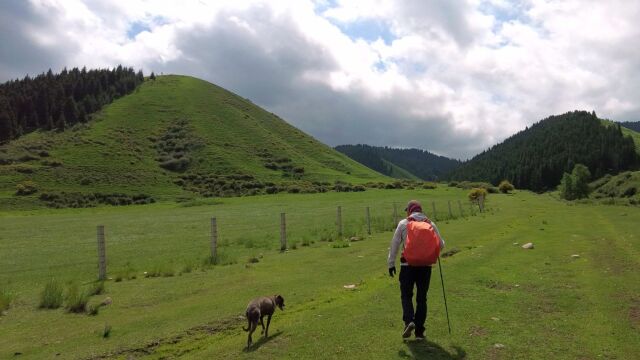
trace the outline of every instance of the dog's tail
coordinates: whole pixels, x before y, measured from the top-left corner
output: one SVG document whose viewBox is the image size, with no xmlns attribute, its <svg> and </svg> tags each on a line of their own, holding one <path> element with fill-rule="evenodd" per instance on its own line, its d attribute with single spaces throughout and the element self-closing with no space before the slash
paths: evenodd
<svg viewBox="0 0 640 360">
<path fill-rule="evenodd" d="M 242 327 L 244 328 L 242 329 L 246 332 L 250 330 L 249 329 L 251 328 L 251 323 L 249 315 L 249 313 L 247 310 L 246 315 L 245 313 L 248 323 L 248 324 L 247 328 Z"/>
</svg>

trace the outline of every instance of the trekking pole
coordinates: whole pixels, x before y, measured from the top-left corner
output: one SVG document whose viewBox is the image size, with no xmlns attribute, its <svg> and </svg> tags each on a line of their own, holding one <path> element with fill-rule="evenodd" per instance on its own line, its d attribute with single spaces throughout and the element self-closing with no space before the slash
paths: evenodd
<svg viewBox="0 0 640 360">
<path fill-rule="evenodd" d="M 445 307 L 447 319 L 449 334 L 451 334 L 451 328 L 449 318 L 447 303 L 446 299 L 446 295 L 444 285 L 444 283 L 442 270 L 440 258 L 438 255 L 438 262 L 440 274 L 444 300 Z"/>
</svg>

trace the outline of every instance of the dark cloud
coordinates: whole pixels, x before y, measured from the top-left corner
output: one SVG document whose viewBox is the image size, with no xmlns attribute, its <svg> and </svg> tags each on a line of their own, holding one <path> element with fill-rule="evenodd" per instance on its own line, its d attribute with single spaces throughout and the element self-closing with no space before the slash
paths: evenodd
<svg viewBox="0 0 640 360">
<path fill-rule="evenodd" d="M 2 47 L 0 54 L 0 81 L 6 81 L 10 79 L 21 78 L 28 74 L 34 75 L 44 72 L 50 68 L 58 70 L 66 66 L 67 54 L 78 49 L 74 44 L 56 40 L 55 42 L 47 43 L 36 41 L 34 31 L 52 36 L 57 32 L 53 30 L 49 19 L 61 16 L 53 7 L 47 17 L 36 11 L 28 1 L 0 1 L 0 43 Z"/>
</svg>

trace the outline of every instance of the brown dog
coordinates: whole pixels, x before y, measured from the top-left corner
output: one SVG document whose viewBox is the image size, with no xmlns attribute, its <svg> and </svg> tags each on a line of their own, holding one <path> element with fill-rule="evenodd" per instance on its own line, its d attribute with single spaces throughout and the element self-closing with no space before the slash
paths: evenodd
<svg viewBox="0 0 640 360">
<path fill-rule="evenodd" d="M 284 310 L 284 298 L 278 294 L 273 296 L 256 298 L 249 303 L 246 310 L 246 315 L 248 322 L 248 327 L 242 329 L 249 332 L 248 337 L 247 348 L 249 348 L 252 343 L 252 334 L 255 330 L 259 321 L 262 327 L 261 333 L 264 333 L 264 337 L 268 337 L 268 331 L 271 318 L 277 306 L 282 310 Z M 265 327 L 263 321 L 264 316 L 268 317 L 266 329 Z"/>
</svg>

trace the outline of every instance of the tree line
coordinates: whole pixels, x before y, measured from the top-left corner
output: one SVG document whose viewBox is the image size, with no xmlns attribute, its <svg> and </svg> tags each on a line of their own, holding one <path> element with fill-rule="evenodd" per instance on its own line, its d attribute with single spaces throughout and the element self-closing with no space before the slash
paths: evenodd
<svg viewBox="0 0 640 360">
<path fill-rule="evenodd" d="M 99 69 L 91 70 L 74 68 L 70 70 L 64 69 L 56 75 L 50 70 L 34 77 L 27 76 L 22 79 L 12 80 L 0 85 L 0 143 L 16 138 L 22 135 L 39 129 L 48 130 L 62 130 L 77 123 L 86 122 L 91 114 L 99 110 L 105 105 L 120 97 L 130 93 L 145 80 L 141 70 L 136 73 L 133 68 L 120 66 L 110 69 Z"/>
<path fill-rule="evenodd" d="M 424 150 L 418 149 L 402 149 L 387 147 L 379 147 L 361 144 L 355 145 L 341 145 L 334 148 L 340 152 L 368 167 L 385 175 L 391 176 L 393 172 L 390 162 L 407 171 L 421 179 L 431 181 L 439 180 L 448 172 L 460 165 L 460 161 L 436 155 Z"/>
<path fill-rule="evenodd" d="M 542 191 L 554 189 L 559 183 L 565 172 L 570 173 L 576 164 L 584 164 L 595 178 L 637 167 L 640 163 L 633 139 L 623 134 L 619 124 L 607 126 L 593 112 L 573 111 L 565 114 L 549 117 L 514 135 L 504 141 L 479 154 L 450 173 L 448 178 L 456 180 L 486 181 L 495 184 L 506 178 L 518 188 Z"/>
</svg>

